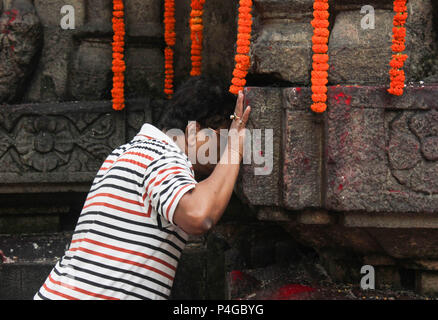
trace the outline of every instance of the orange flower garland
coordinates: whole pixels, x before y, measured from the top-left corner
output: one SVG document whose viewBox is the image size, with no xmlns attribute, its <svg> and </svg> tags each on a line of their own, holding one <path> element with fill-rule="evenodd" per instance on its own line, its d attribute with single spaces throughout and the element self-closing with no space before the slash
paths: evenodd
<svg viewBox="0 0 438 320">
<path fill-rule="evenodd" d="M 125 108 L 124 91 L 124 73 L 126 69 L 124 58 L 124 38 L 125 34 L 124 13 L 124 7 L 123 0 L 113 0 L 113 16 L 112 20 L 114 33 L 113 38 L 112 46 L 113 50 L 113 61 L 112 65 L 113 77 L 113 88 L 111 92 L 112 94 L 113 109 L 117 110 L 121 110 Z"/>
<path fill-rule="evenodd" d="M 314 33 L 312 39 L 313 46 L 312 47 L 314 53 L 313 56 L 313 60 L 311 76 L 312 90 L 312 99 L 314 103 L 312 104 L 311 108 L 314 112 L 321 113 L 325 111 L 327 107 L 326 103 L 327 95 L 328 72 L 329 68 L 328 46 L 329 32 L 328 28 L 329 24 L 328 17 L 329 19 L 329 13 L 328 11 L 329 7 L 328 0 L 314 0 L 314 18 L 311 23 L 314 29 Z"/>
<path fill-rule="evenodd" d="M 173 88 L 174 70 L 173 65 L 174 57 L 173 59 L 174 53 L 173 48 L 175 44 L 176 39 L 175 26 L 175 0 L 165 0 L 164 7 L 165 5 L 164 16 L 164 24 L 165 30 L 164 35 L 166 46 L 164 53 L 165 59 L 165 64 L 164 69 L 165 69 L 164 92 L 169 100 L 174 93 Z"/>
<path fill-rule="evenodd" d="M 192 0 L 191 3 L 190 27 L 191 33 L 191 39 L 192 43 L 191 48 L 191 57 L 192 69 L 190 73 L 191 76 L 197 76 L 201 75 L 202 59 L 203 26 L 203 22 L 202 18 L 203 12 L 203 7 L 206 0 Z"/>
<path fill-rule="evenodd" d="M 229 91 L 234 94 L 238 94 L 238 92 L 242 90 L 246 83 L 245 79 L 249 69 L 250 65 L 250 57 L 249 57 L 251 38 L 252 17 L 251 13 L 252 7 L 252 0 L 240 0 L 239 3 L 238 29 L 237 42 L 237 47 L 235 59 L 236 64 L 233 73 L 232 85 L 230 87 Z"/>
<path fill-rule="evenodd" d="M 392 50 L 395 54 L 392 55 L 392 59 L 390 63 L 391 68 L 389 72 L 391 81 L 389 87 L 388 92 L 394 95 L 400 96 L 404 94 L 403 93 L 405 82 L 405 74 L 403 68 L 404 63 L 408 57 L 407 55 L 402 53 L 405 49 L 406 28 L 404 26 L 406 22 L 407 16 L 407 11 L 406 0 L 394 0 L 394 10 L 396 13 L 394 17 L 393 24 L 394 25 L 393 30 Z"/>
</svg>

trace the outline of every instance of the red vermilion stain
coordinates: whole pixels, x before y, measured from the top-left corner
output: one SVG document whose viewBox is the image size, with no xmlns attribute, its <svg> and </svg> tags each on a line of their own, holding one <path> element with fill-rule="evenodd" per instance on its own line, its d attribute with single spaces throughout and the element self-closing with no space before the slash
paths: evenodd
<svg viewBox="0 0 438 320">
<path fill-rule="evenodd" d="M 231 274 L 232 281 L 241 280 L 243 279 L 243 274 L 242 272 L 238 270 L 231 271 Z"/>
<path fill-rule="evenodd" d="M 301 92 L 301 88 L 297 87 L 296 90 L 297 93 L 300 93 Z"/>
<path fill-rule="evenodd" d="M 305 293 L 314 292 L 315 290 L 316 289 L 310 287 L 298 284 L 292 284 L 281 287 L 273 296 L 273 299 L 278 300 L 282 300 L 291 299 L 295 297 L 300 294 Z"/>
<path fill-rule="evenodd" d="M 339 184 L 338 189 L 340 192 L 343 188 L 343 185 L 341 184 Z"/>
<path fill-rule="evenodd" d="M 345 94 L 342 92 L 341 92 L 334 96 L 334 98 L 338 104 L 341 101 L 348 105 L 352 104 L 351 103 L 351 96 L 349 96 Z"/>
</svg>

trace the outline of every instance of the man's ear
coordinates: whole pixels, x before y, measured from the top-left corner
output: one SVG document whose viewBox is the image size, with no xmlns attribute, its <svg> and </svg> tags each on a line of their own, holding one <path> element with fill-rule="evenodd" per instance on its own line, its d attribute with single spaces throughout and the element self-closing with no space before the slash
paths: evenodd
<svg viewBox="0 0 438 320">
<path fill-rule="evenodd" d="M 189 121 L 188 125 L 186 126 L 185 133 L 186 139 L 188 146 L 189 150 L 191 148 L 196 148 L 197 137 L 196 137 L 201 128 L 198 122 L 194 121 Z"/>
</svg>

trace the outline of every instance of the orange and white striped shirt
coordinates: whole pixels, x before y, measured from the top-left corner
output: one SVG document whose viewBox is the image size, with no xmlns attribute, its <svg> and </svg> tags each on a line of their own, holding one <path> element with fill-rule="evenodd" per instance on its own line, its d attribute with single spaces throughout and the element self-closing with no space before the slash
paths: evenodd
<svg viewBox="0 0 438 320">
<path fill-rule="evenodd" d="M 81 213 L 69 248 L 53 269 L 43 285 L 33 298 L 37 299 L 168 299 L 170 294 L 179 258 L 189 236 L 173 222 L 173 215 L 177 205 L 182 196 L 196 186 L 192 165 L 187 157 L 168 136 L 150 124 L 145 124 L 132 140 L 116 149 L 107 157 L 95 178 Z"/>
</svg>

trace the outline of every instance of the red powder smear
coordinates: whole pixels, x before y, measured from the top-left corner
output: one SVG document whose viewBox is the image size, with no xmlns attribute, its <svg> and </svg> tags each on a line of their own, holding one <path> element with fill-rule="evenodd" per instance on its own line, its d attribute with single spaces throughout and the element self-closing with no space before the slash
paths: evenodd
<svg viewBox="0 0 438 320">
<path fill-rule="evenodd" d="M 281 287 L 273 296 L 272 299 L 277 300 L 286 300 L 291 299 L 298 298 L 299 295 L 305 293 L 314 292 L 315 290 L 316 289 L 307 286 L 296 284 L 292 284 Z"/>
<path fill-rule="evenodd" d="M 296 90 L 297 93 L 300 93 L 301 92 L 301 88 L 299 87 L 297 87 Z"/>
<path fill-rule="evenodd" d="M 342 98 L 344 103 L 348 105 L 352 104 L 351 103 L 351 96 L 348 96 L 346 95 L 342 92 L 341 92 L 333 97 L 335 98 L 335 99 L 337 103 L 339 103 L 341 98 Z"/>
<path fill-rule="evenodd" d="M 231 274 L 232 281 L 241 280 L 243 280 L 243 274 L 242 272 L 238 270 L 231 271 Z"/>
<path fill-rule="evenodd" d="M 339 183 L 338 190 L 342 190 L 343 189 L 343 185 L 341 184 L 340 185 Z"/>
</svg>

